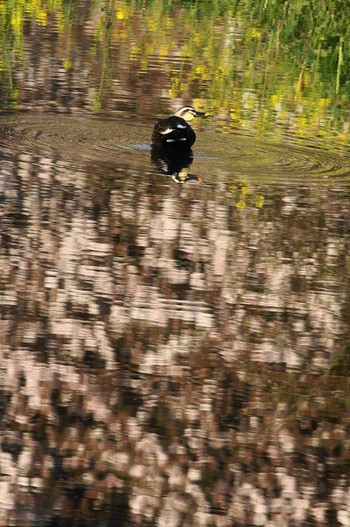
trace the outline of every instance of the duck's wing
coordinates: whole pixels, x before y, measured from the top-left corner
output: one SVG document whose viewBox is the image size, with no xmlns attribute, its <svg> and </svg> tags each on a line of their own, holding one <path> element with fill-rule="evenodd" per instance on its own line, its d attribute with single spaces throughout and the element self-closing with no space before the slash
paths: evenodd
<svg viewBox="0 0 350 527">
<path fill-rule="evenodd" d="M 173 132 L 174 129 L 169 119 L 164 119 L 157 122 L 154 127 L 152 137 L 152 142 L 158 142 L 167 134 Z"/>
<path fill-rule="evenodd" d="M 173 116 L 166 119 L 158 121 L 154 127 L 152 138 L 152 143 L 164 143 L 181 143 L 185 144 L 189 143 L 189 147 L 194 143 L 195 139 L 195 135 L 192 129 L 185 120 L 179 117 Z"/>
<path fill-rule="evenodd" d="M 160 120 L 154 127 L 154 132 L 156 132 L 162 135 L 164 135 L 168 134 L 177 130 L 185 130 L 188 126 L 187 122 L 183 119 L 175 116 L 173 116 L 166 119 Z"/>
</svg>

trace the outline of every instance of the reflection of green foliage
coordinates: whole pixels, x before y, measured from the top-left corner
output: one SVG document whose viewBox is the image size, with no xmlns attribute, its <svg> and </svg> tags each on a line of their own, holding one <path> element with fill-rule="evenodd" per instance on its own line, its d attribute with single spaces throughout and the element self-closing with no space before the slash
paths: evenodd
<svg viewBox="0 0 350 527">
<path fill-rule="evenodd" d="M 157 0 L 127 2 L 123 0 L 109 0 L 114 12 L 111 40 L 125 50 L 124 41 L 127 45 L 130 60 L 142 72 L 148 70 L 154 57 L 163 58 L 176 57 L 177 61 L 164 60 L 164 71 L 169 97 L 193 100 L 204 107 L 210 105 L 215 114 L 219 111 L 229 119 L 222 122 L 222 128 L 247 128 L 260 135 L 268 133 L 279 136 L 287 127 L 294 136 L 320 135 L 329 138 L 331 132 L 338 131 L 337 140 L 347 141 L 348 135 L 345 111 L 348 100 L 348 78 L 349 60 L 347 46 L 349 30 L 346 23 L 350 15 L 350 8 L 333 1 L 326 4 L 317 1 L 311 7 L 307 0 L 283 2 L 273 1 L 198 0 L 188 3 Z M 343 13 L 339 20 L 334 14 L 340 11 Z"/>
<path fill-rule="evenodd" d="M 13 71 L 15 67 L 19 67 L 24 58 L 23 37 L 25 24 L 31 22 L 43 27 L 47 27 L 49 15 L 55 12 L 58 18 L 58 25 L 62 30 L 67 28 L 66 21 L 70 19 L 70 9 L 71 1 L 59 0 L 0 0 L 0 26 L 1 30 L 0 45 L 0 81 L 2 89 L 3 99 L 2 104 L 13 104 L 17 96 L 17 89 L 13 80 Z"/>
<path fill-rule="evenodd" d="M 296 137 L 314 136 L 348 142 L 349 126 L 348 118 L 350 61 L 348 48 L 350 5 L 339 0 L 331 0 L 327 2 L 303 0 L 193 0 L 189 2 L 174 0 L 93 0 L 85 2 L 91 11 L 85 10 L 84 16 L 93 22 L 95 30 L 95 40 L 89 52 L 99 71 L 99 79 L 92 80 L 95 84 L 92 105 L 96 110 L 103 108 L 103 94 L 111 87 L 111 82 L 127 76 L 126 70 L 137 71 L 139 77 L 149 72 L 157 60 L 163 81 L 164 92 L 170 97 L 193 102 L 203 107 L 210 107 L 213 113 L 225 117 L 217 125 L 225 130 L 242 128 L 256 135 L 273 135 L 275 139 L 286 132 Z M 24 19 L 44 27 L 53 15 L 57 22 L 57 29 L 66 37 L 71 35 L 73 24 L 80 21 L 81 13 L 72 0 L 0 0 L 0 21 L 2 28 L 2 38 L 0 46 L 0 68 L 7 93 L 16 97 L 11 71 L 23 60 L 23 41 Z M 74 66 L 68 54 L 64 63 L 67 70 Z"/>
</svg>

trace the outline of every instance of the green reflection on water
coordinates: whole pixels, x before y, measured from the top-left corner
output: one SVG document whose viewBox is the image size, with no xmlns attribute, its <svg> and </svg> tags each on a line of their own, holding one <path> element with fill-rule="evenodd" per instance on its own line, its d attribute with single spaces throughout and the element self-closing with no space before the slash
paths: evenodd
<svg viewBox="0 0 350 527">
<path fill-rule="evenodd" d="M 192 101 L 200 107 L 210 108 L 214 115 L 219 117 L 216 125 L 223 131 L 241 130 L 259 136 L 269 136 L 278 141 L 285 134 L 294 138 L 312 138 L 348 144 L 349 136 L 349 31 L 350 5 L 334 0 L 328 2 L 301 0 L 283 2 L 274 0 L 246 1 L 225 0 L 184 2 L 163 0 L 141 1 L 108 0 L 75 2 L 60 0 L 0 0 L 0 20 L 2 28 L 0 51 L 0 63 L 3 107 L 9 107 L 19 101 L 21 82 L 12 72 L 25 64 L 26 53 L 24 44 L 26 25 L 46 27 L 48 31 L 57 32 L 63 37 L 62 64 L 66 70 L 73 69 L 77 60 L 73 52 L 79 45 L 77 28 L 83 19 L 88 20 L 95 36 L 84 51 L 86 63 L 93 64 L 98 72 L 92 79 L 94 86 L 89 108 L 96 111 L 103 110 L 112 85 L 131 71 L 141 77 L 156 66 L 159 76 L 154 82 L 159 83 L 158 95 L 164 100 Z"/>
</svg>

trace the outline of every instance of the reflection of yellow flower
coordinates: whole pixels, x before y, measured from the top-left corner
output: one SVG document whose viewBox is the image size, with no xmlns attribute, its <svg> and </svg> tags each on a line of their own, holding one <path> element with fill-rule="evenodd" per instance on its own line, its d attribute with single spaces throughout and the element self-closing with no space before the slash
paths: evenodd
<svg viewBox="0 0 350 527">
<path fill-rule="evenodd" d="M 71 59 L 67 58 L 66 58 L 63 63 L 64 69 L 69 70 L 72 68 L 72 63 Z"/>
<path fill-rule="evenodd" d="M 228 187 L 228 191 L 232 194 L 236 195 L 235 199 L 239 198 L 235 204 L 236 208 L 241 209 L 245 209 L 248 205 L 251 209 L 251 207 L 262 208 L 264 204 L 264 196 L 260 194 L 255 194 L 249 187 L 248 183 L 239 183 L 241 184 L 234 183 L 230 183 Z"/>
<path fill-rule="evenodd" d="M 13 101 L 12 106 L 14 107 L 16 104 L 16 102 L 15 102 L 18 98 L 19 94 L 19 90 L 18 89 L 14 87 L 11 92 L 11 97 Z"/>
<path fill-rule="evenodd" d="M 57 16 L 57 26 L 59 31 L 62 32 L 63 32 L 65 24 L 65 21 L 61 13 L 58 13 Z"/>
<path fill-rule="evenodd" d="M 261 36 L 261 30 L 255 29 L 257 28 L 252 28 L 250 34 L 251 37 L 254 38 L 260 38 Z"/>
<path fill-rule="evenodd" d="M 249 193 L 249 189 L 248 185 L 244 184 L 243 184 L 240 190 L 242 197 L 243 197 Z"/>
<path fill-rule="evenodd" d="M 319 107 L 324 108 L 329 106 L 330 102 L 331 101 L 327 98 L 320 98 L 319 101 Z"/>
<path fill-rule="evenodd" d="M 156 32 L 158 29 L 158 25 L 157 20 L 155 20 L 149 19 L 147 22 L 147 29 L 152 32 Z"/>
<path fill-rule="evenodd" d="M 171 88 L 169 88 L 168 93 L 170 98 L 174 98 L 178 97 L 179 93 L 177 89 L 173 87 Z"/>
<path fill-rule="evenodd" d="M 12 15 L 11 19 L 11 23 L 14 29 L 18 31 L 16 31 L 17 33 L 20 29 L 22 25 L 22 13 L 18 11 L 20 10 L 15 10 Z"/>
<path fill-rule="evenodd" d="M 275 95 L 271 95 L 270 99 L 272 107 L 273 106 L 277 105 L 275 104 L 281 102 L 281 95 L 279 94 L 273 94 Z"/>
<path fill-rule="evenodd" d="M 118 20 L 122 20 L 126 17 L 126 13 L 124 9 L 118 9 L 116 13 L 117 18 Z"/>
<path fill-rule="evenodd" d="M 340 142 L 345 143 L 349 140 L 349 134 L 347 132 L 343 132 L 338 134 L 338 138 Z"/>
<path fill-rule="evenodd" d="M 45 26 L 47 25 L 47 14 L 44 10 L 40 10 L 37 15 L 37 20 L 40 25 Z"/>
<path fill-rule="evenodd" d="M 264 196 L 262 195 L 257 195 L 255 201 L 255 206 L 258 208 L 262 208 L 264 204 Z"/>
<path fill-rule="evenodd" d="M 203 75 L 201 74 L 205 73 L 206 69 L 204 65 L 197 65 L 194 70 L 196 74 L 198 74 Z"/>
</svg>

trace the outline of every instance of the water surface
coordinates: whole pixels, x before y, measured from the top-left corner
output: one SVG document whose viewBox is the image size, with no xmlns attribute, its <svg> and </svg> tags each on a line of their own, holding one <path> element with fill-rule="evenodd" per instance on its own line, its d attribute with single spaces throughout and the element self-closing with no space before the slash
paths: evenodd
<svg viewBox="0 0 350 527">
<path fill-rule="evenodd" d="M 301 1 L 299 18 L 287 2 L 288 18 L 276 25 L 283 15 L 268 2 L 245 7 L 228 2 L 196 2 L 188 6 L 158 2 L 50 2 L 0 3 L 7 41 L 2 43 L 2 86 L 0 124 L 1 312 L 0 351 L 0 509 L 1 525 L 66 527 L 130 525 L 179 527 L 196 526 L 349 526 L 349 203 L 350 189 L 346 92 L 347 57 L 341 36 L 334 37 L 324 29 L 319 43 Z M 172 178 L 161 163 L 151 162 L 150 138 L 154 121 L 189 103 L 211 111 L 211 117 L 194 123 L 197 135 L 193 157 L 178 178 Z M 319 52 L 309 55 L 308 40 Z M 310 33 L 304 37 L 296 20 Z"/>
</svg>

